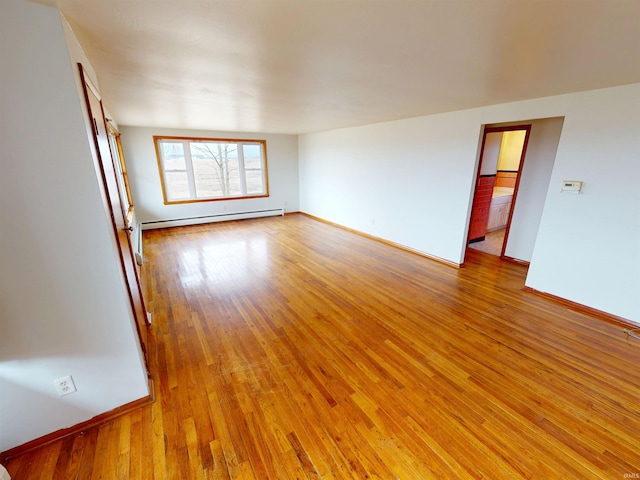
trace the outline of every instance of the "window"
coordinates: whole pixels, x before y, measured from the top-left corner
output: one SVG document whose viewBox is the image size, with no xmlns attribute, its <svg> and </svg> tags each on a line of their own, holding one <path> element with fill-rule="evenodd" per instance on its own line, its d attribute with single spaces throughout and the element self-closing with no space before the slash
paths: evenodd
<svg viewBox="0 0 640 480">
<path fill-rule="evenodd" d="M 165 204 L 259 197 L 268 197 L 266 149 L 266 140 L 245 140 L 169 137 L 159 137 L 154 138 Z"/>
<path fill-rule="evenodd" d="M 122 205 L 123 211 L 126 216 L 130 215 L 133 205 L 129 184 L 127 172 L 121 145 L 120 136 L 117 130 L 113 127 L 111 123 L 108 123 L 108 137 L 114 163 L 118 183 L 118 187 Z"/>
</svg>

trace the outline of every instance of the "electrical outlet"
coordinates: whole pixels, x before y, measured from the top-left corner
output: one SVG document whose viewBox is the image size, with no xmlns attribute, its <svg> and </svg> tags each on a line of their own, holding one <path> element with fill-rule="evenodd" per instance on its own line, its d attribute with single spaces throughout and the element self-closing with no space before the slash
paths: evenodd
<svg viewBox="0 0 640 480">
<path fill-rule="evenodd" d="M 72 378 L 71 375 L 70 375 L 54 380 L 59 396 L 64 396 L 76 392 L 77 390 Z"/>
</svg>

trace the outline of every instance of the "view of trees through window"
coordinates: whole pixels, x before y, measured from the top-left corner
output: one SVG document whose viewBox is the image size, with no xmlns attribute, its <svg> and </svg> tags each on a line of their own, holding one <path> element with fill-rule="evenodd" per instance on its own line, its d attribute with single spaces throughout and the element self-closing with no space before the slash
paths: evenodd
<svg viewBox="0 0 640 480">
<path fill-rule="evenodd" d="M 256 140 L 185 139 L 162 137 L 155 138 L 166 203 L 176 202 L 238 198 L 267 195 L 266 157 L 266 142 Z"/>
</svg>

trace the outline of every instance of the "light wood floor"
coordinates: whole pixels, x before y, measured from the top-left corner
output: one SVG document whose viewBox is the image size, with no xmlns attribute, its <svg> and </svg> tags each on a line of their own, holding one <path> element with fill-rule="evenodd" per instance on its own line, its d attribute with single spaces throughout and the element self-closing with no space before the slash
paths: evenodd
<svg viewBox="0 0 640 480">
<path fill-rule="evenodd" d="M 153 314 L 151 365 L 157 401 L 139 410 L 11 461 L 8 466 L 15 479 L 279 479 L 620 479 L 640 473 L 640 342 L 625 336 L 620 327 L 522 291 L 526 269 L 480 252 L 469 251 L 465 268 L 457 270 L 299 215 L 144 233 L 147 304 Z"/>
</svg>

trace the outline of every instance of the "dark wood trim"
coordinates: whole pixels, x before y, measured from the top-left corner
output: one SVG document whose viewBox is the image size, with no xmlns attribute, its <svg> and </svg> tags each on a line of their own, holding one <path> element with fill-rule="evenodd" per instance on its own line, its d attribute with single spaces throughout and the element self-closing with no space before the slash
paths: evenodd
<svg viewBox="0 0 640 480">
<path fill-rule="evenodd" d="M 637 329 L 639 325 L 629 320 L 582 304 L 545 292 L 540 291 L 527 286 L 523 286 L 522 291 L 533 294 L 562 305 L 573 311 L 593 316 L 610 324 L 630 329 Z"/>
<path fill-rule="evenodd" d="M 482 241 L 484 241 L 486 238 L 486 236 L 480 236 L 482 237 L 473 238 L 475 239 L 468 240 L 468 244 L 475 243 Z"/>
<path fill-rule="evenodd" d="M 516 173 L 517 175 L 518 171 L 518 170 L 497 170 L 497 172 L 502 173 Z"/>
<path fill-rule="evenodd" d="M 529 263 L 531 262 L 523 260 L 508 256 L 502 256 L 501 259 L 507 261 L 520 265 L 522 265 L 527 267 L 531 264 Z"/>
<path fill-rule="evenodd" d="M 479 178 L 492 178 L 498 176 L 495 174 L 482 174 L 477 177 Z"/>
<path fill-rule="evenodd" d="M 503 126 L 485 127 L 485 133 L 493 133 L 510 131 L 523 130 L 527 127 L 531 127 L 531 124 L 524 123 L 526 124 L 522 124 L 507 126 Z"/>
<path fill-rule="evenodd" d="M 305 212 L 298 212 L 300 214 L 321 222 L 370 239 L 387 245 L 437 262 L 454 268 L 461 268 L 462 265 L 440 257 L 428 254 L 424 252 L 410 248 L 404 245 L 400 244 L 357 230 L 341 225 Z"/>
<path fill-rule="evenodd" d="M 133 401 L 80 423 L 67 428 L 56 431 L 33 440 L 0 453 L 0 463 L 4 463 L 8 460 L 44 446 L 68 436 L 73 435 L 108 422 L 126 414 L 150 404 L 154 402 L 154 394 L 153 381 L 149 378 L 149 388 L 150 394 L 145 397 Z"/>
</svg>

